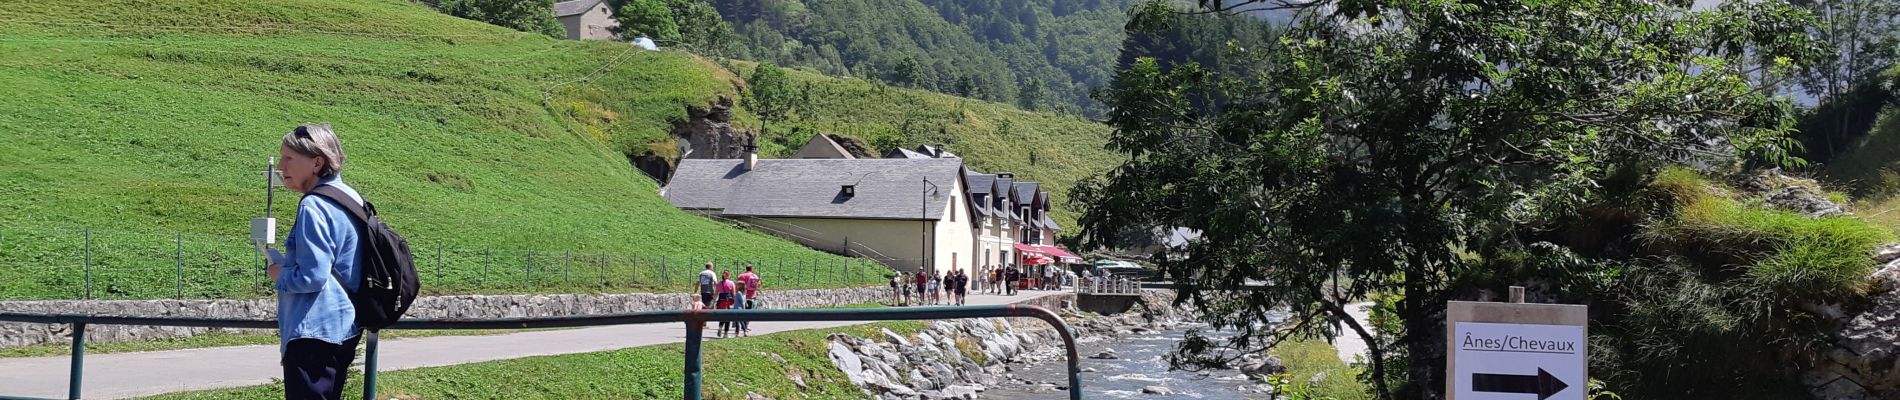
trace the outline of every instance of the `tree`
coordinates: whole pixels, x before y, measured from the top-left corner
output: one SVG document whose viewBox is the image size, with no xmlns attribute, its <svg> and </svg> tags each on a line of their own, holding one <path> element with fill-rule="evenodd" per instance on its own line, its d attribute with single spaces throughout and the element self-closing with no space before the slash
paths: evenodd
<svg viewBox="0 0 1900 400">
<path fill-rule="evenodd" d="M 744 102 L 745 106 L 767 123 L 785 121 L 796 112 L 799 101 L 800 93 L 793 88 L 785 71 L 770 62 L 759 64 L 747 80 L 750 87 L 750 91 Z M 761 135 L 766 130 L 762 126 Z"/>
<path fill-rule="evenodd" d="M 1040 80 L 1032 77 L 1027 79 L 1018 96 L 1018 102 L 1019 108 L 1026 110 L 1036 110 L 1043 101 L 1043 87 Z"/>
<path fill-rule="evenodd" d="M 667 6 L 671 17 L 679 32 L 678 45 L 691 49 L 697 53 L 721 57 L 736 54 L 739 48 L 739 38 L 729 23 L 725 21 L 713 6 L 701 0 L 666 0 Z"/>
<path fill-rule="evenodd" d="M 567 38 L 565 30 L 554 17 L 552 12 L 553 0 L 444 0 L 436 4 L 440 11 L 453 16 L 480 21 L 525 32 L 536 33 L 559 39 Z"/>
<path fill-rule="evenodd" d="M 624 37 L 632 37 L 643 36 L 654 40 L 664 45 L 677 45 L 681 37 L 680 26 L 675 22 L 667 0 L 615 0 L 612 4 L 616 11 L 614 15 L 618 24 L 614 32 Z"/>
<path fill-rule="evenodd" d="M 1109 106 L 1110 149 L 1130 158 L 1103 178 L 1078 184 L 1071 203 L 1088 206 L 1080 222 L 1091 243 L 1131 229 L 1199 232 L 1199 237 L 1163 250 L 1154 261 L 1177 285 L 1179 301 L 1197 306 L 1212 327 L 1238 332 L 1230 341 L 1190 335 L 1170 360 L 1181 368 L 1202 368 L 1271 348 L 1286 340 L 1348 332 L 1369 343 L 1369 379 L 1381 398 L 1443 398 L 1443 305 L 1455 295 L 1489 289 L 1464 286 L 1484 261 L 1523 247 L 1513 234 L 1516 227 L 1569 213 L 1589 201 L 1610 170 L 1649 163 L 1787 162 L 1792 106 L 1752 77 L 1764 75 L 1786 79 L 1815 57 L 1807 15 L 1785 4 L 1733 2 L 1708 11 L 1691 11 L 1687 2 L 1536 0 L 1493 2 L 1328 1 L 1290 2 L 1201 0 L 1202 9 L 1176 10 L 1163 1 L 1144 4 L 1129 23 L 1132 30 L 1198 23 L 1175 16 L 1279 8 L 1297 13 L 1296 25 L 1271 46 L 1239 50 L 1215 69 L 1190 60 L 1172 65 L 1138 54 L 1097 97 Z M 1390 300 L 1393 322 L 1376 332 L 1348 315 L 1345 302 L 1374 297 Z M 1289 312 L 1288 323 L 1268 328 L 1254 323 Z M 1229 291 L 1248 282 L 1269 283 L 1258 291 Z M 1740 59 L 1770 59 L 1762 71 Z"/>
<path fill-rule="evenodd" d="M 1895 58 L 1900 55 L 1900 0 L 1789 0 L 1790 3 L 1814 13 L 1819 20 L 1815 33 L 1832 48 L 1831 55 L 1806 74 L 1800 82 L 1807 94 L 1822 99 L 1824 106 L 1836 109 L 1877 109 L 1885 102 L 1870 98 L 1869 93 L 1880 91 L 1875 81 L 1880 72 L 1894 65 Z M 1826 120 L 1808 122 L 1812 129 L 1803 129 L 1808 156 L 1816 161 L 1828 161 L 1861 135 L 1872 122 L 1871 114 L 1843 112 L 1815 116 Z"/>
</svg>

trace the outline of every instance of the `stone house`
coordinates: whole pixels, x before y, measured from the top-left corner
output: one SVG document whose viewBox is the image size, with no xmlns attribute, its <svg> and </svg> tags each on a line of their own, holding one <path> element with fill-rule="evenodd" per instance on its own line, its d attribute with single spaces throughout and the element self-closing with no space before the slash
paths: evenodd
<svg viewBox="0 0 1900 400">
<path fill-rule="evenodd" d="M 620 40 L 610 29 L 618 26 L 610 6 L 606 0 L 573 0 L 556 3 L 553 8 L 557 19 L 563 26 L 569 39 L 576 40 Z"/>
<path fill-rule="evenodd" d="M 900 271 L 913 272 L 920 268 L 935 273 L 969 269 L 980 260 L 974 255 L 977 218 L 972 212 L 962 159 L 853 159 L 831 158 L 795 159 L 759 159 L 752 155 L 742 159 L 682 159 L 660 195 L 678 208 L 720 219 L 744 223 L 760 230 L 827 252 L 876 260 Z"/>
</svg>

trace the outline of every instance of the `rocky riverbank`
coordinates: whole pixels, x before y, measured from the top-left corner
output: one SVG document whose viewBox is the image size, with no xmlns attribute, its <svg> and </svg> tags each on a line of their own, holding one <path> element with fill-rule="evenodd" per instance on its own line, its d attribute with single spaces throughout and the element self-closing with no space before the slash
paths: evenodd
<svg viewBox="0 0 1900 400">
<path fill-rule="evenodd" d="M 834 365 L 846 374 L 852 383 L 870 396 L 881 399 L 970 399 L 1000 384 L 1022 384 L 1049 391 L 1068 390 L 1067 382 L 1033 382 L 1017 378 L 1011 372 L 1026 364 L 1061 363 L 1066 355 L 1061 346 L 1059 334 L 1045 323 L 1031 318 L 990 318 L 937 321 L 921 331 L 908 336 L 885 330 L 880 338 L 835 334 L 828 337 L 829 355 Z M 1190 323 L 1188 311 L 1170 307 L 1172 293 L 1156 291 L 1144 295 L 1141 305 L 1122 315 L 1106 316 L 1080 313 L 1068 308 L 1058 311 L 1075 331 L 1078 342 L 1100 341 L 1113 336 L 1155 332 Z M 1096 358 L 1118 357 L 1111 350 L 1082 356 Z"/>
</svg>

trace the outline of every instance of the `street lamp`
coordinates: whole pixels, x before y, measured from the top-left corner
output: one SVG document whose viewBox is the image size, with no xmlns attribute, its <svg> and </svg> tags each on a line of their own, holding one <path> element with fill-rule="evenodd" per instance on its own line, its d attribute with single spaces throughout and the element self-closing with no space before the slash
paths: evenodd
<svg viewBox="0 0 1900 400">
<path fill-rule="evenodd" d="M 921 229 L 920 234 L 920 263 L 919 270 L 924 271 L 925 267 L 930 264 L 928 255 L 929 247 L 929 235 L 928 233 L 930 225 L 928 210 L 927 206 L 931 197 L 939 196 L 938 186 L 928 180 L 927 176 L 922 178 L 924 186 L 921 194 L 920 209 L 920 215 L 922 218 L 920 222 Z"/>
</svg>

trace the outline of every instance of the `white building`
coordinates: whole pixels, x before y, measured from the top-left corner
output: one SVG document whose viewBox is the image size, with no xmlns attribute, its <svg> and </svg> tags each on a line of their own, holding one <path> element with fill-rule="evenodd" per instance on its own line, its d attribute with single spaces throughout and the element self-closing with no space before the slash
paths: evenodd
<svg viewBox="0 0 1900 400">
<path fill-rule="evenodd" d="M 972 215 L 962 160 L 951 158 L 921 159 L 682 159 L 667 186 L 660 191 L 663 197 L 680 209 L 741 222 L 814 248 L 840 254 L 874 259 L 901 271 L 914 272 L 920 267 L 937 274 L 960 269 L 970 272 L 981 261 L 975 252 L 977 217 Z"/>
</svg>

